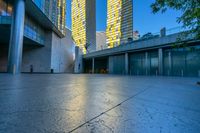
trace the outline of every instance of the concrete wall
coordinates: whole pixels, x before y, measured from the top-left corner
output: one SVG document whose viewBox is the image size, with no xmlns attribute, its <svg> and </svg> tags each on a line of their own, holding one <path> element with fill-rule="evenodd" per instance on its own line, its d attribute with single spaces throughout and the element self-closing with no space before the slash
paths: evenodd
<svg viewBox="0 0 200 133">
<path fill-rule="evenodd" d="M 44 47 L 32 46 L 30 45 L 26 46 L 24 45 L 23 51 L 22 68 L 21 72 L 30 72 L 30 67 L 32 64 L 33 68 L 33 72 L 42 72 L 47 73 L 51 72 L 51 55 L 52 43 L 51 45 L 52 37 L 52 32 L 48 32 L 47 34 L 46 32 L 45 45 Z"/>
<path fill-rule="evenodd" d="M 71 32 L 68 28 L 66 31 L 66 37 L 62 39 L 58 39 L 60 38 L 55 34 L 53 32 L 52 37 L 52 45 L 51 62 L 51 69 L 53 69 L 55 73 L 73 73 L 74 69 L 74 56 L 75 46 L 72 40 L 71 36 Z"/>
<path fill-rule="evenodd" d="M 75 60 L 74 73 L 78 74 L 79 73 L 83 73 L 83 53 L 81 49 L 80 50 L 78 46 L 76 46 L 75 49 Z"/>
<path fill-rule="evenodd" d="M 45 46 L 43 47 L 29 45 L 25 45 L 23 51 L 22 71 L 23 72 L 30 72 L 31 64 L 33 67 L 33 72 L 39 72 L 46 73 L 50 73 L 52 68 L 54 73 L 73 73 L 74 63 L 74 48 L 75 46 L 71 38 L 71 32 L 68 28 L 67 30 L 66 37 L 62 38 L 62 39 L 59 37 L 53 32 L 48 32 L 46 35 L 45 42 Z"/>
</svg>

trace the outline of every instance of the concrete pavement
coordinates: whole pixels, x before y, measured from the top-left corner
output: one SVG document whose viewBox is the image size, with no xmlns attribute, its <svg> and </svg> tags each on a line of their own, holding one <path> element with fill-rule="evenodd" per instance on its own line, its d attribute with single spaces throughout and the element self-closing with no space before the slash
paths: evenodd
<svg viewBox="0 0 200 133">
<path fill-rule="evenodd" d="M 195 78 L 165 77 L 136 77 L 128 76 L 106 75 L 92 75 L 48 74 L 35 74 L 31 75 L 27 74 L 23 74 L 14 76 L 7 74 L 0 74 L 0 132 L 5 133 L 63 133 L 68 132 L 79 133 L 113 133 L 161 133 L 199 133 L 200 129 L 200 87 L 196 84 L 199 79 Z"/>
</svg>

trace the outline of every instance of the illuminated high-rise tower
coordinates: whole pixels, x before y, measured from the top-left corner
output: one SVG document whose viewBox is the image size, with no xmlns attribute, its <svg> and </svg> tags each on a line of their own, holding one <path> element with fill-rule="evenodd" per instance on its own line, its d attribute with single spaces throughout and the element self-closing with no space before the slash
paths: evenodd
<svg viewBox="0 0 200 133">
<path fill-rule="evenodd" d="M 112 48 L 121 44 L 125 43 L 130 39 L 132 39 L 133 35 L 133 0 L 107 0 L 107 27 L 106 32 L 107 40 L 106 42 L 108 46 L 108 48 Z"/>
<path fill-rule="evenodd" d="M 66 0 L 33 0 L 33 1 L 46 15 L 52 22 L 56 27 L 57 28 L 64 34 L 65 34 L 65 30 L 66 16 Z"/>
<path fill-rule="evenodd" d="M 66 17 L 66 0 L 57 0 L 57 2 L 55 4 L 57 9 L 57 13 L 55 18 L 56 22 L 55 22 L 58 28 L 59 29 L 63 32 L 61 33 L 65 33 L 65 29 Z"/>
<path fill-rule="evenodd" d="M 72 34 L 75 44 L 80 47 L 81 50 L 82 48 L 83 53 L 86 53 L 90 51 L 92 49 L 90 48 L 95 48 L 96 42 L 96 8 L 95 10 L 96 4 L 96 0 L 72 0 L 71 6 L 72 14 Z"/>
</svg>

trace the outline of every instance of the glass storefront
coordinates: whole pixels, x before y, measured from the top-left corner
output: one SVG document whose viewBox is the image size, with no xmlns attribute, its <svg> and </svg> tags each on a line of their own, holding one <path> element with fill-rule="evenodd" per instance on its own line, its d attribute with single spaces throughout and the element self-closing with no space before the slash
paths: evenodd
<svg viewBox="0 0 200 133">
<path fill-rule="evenodd" d="M 149 52 L 148 61 L 146 61 L 150 63 L 150 67 L 148 66 L 146 66 L 150 68 L 150 75 L 158 75 L 159 62 L 157 61 L 159 60 L 158 57 L 158 51 L 151 51 L 153 52 Z"/>
<path fill-rule="evenodd" d="M 110 57 L 109 62 L 112 62 L 112 65 L 110 64 L 109 63 L 110 67 L 109 65 L 110 70 L 113 70 L 109 72 L 112 74 L 125 74 L 125 59 L 124 61 L 125 56 L 123 55 L 118 55 Z"/>
<path fill-rule="evenodd" d="M 129 62 L 130 74 L 133 75 L 158 75 L 158 52 L 156 51 L 151 51 L 149 52 L 145 52 L 130 54 Z"/>
<path fill-rule="evenodd" d="M 191 46 L 193 47 L 181 48 L 168 49 L 164 51 L 164 73 L 165 75 L 174 76 L 192 76 L 196 77 L 200 76 L 200 47 L 198 46 Z"/>
<path fill-rule="evenodd" d="M 145 53 L 134 53 L 136 54 L 131 54 L 130 56 L 130 60 L 129 60 L 130 65 L 129 69 L 130 67 L 130 74 L 133 75 L 145 75 L 146 71 L 145 62 Z"/>
</svg>

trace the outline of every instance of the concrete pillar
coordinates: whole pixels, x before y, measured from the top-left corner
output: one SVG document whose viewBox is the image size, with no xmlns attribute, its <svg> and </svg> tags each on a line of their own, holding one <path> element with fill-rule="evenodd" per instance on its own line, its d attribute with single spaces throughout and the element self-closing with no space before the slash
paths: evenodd
<svg viewBox="0 0 200 133">
<path fill-rule="evenodd" d="M 159 65 L 159 75 L 163 75 L 163 49 L 161 47 L 158 51 Z"/>
<path fill-rule="evenodd" d="M 94 74 L 95 70 L 95 58 L 92 58 L 92 74 Z"/>
<path fill-rule="evenodd" d="M 171 51 L 169 51 L 168 55 L 169 67 L 168 72 L 168 76 L 171 76 L 172 66 L 172 62 Z"/>
<path fill-rule="evenodd" d="M 148 61 L 148 52 L 145 52 L 145 63 L 146 71 L 146 75 L 148 75 L 148 69 L 149 68 L 148 64 L 149 66 Z"/>
<path fill-rule="evenodd" d="M 25 10 L 25 1 L 23 0 L 15 0 L 14 7 L 13 17 L 12 22 L 11 29 L 11 33 L 9 45 L 8 65 L 8 73 L 10 73 L 17 74 L 21 72 L 22 53 L 23 49 L 23 42 L 24 28 Z"/>
<path fill-rule="evenodd" d="M 113 57 L 111 56 L 109 56 L 108 62 L 109 70 L 109 74 L 113 74 L 113 66 L 114 68 L 113 64 L 114 66 L 113 61 Z"/>
<path fill-rule="evenodd" d="M 79 73 L 79 47 L 77 45 L 75 48 L 75 62 L 74 66 L 75 64 L 74 69 L 74 73 Z"/>
<path fill-rule="evenodd" d="M 79 74 L 77 73 L 82 73 L 83 71 L 83 62 L 82 58 L 83 54 L 78 46 L 76 46 L 75 49 L 75 60 L 74 73 Z"/>
<path fill-rule="evenodd" d="M 128 53 L 125 53 L 125 74 L 128 75 L 129 73 L 129 57 Z"/>
</svg>

